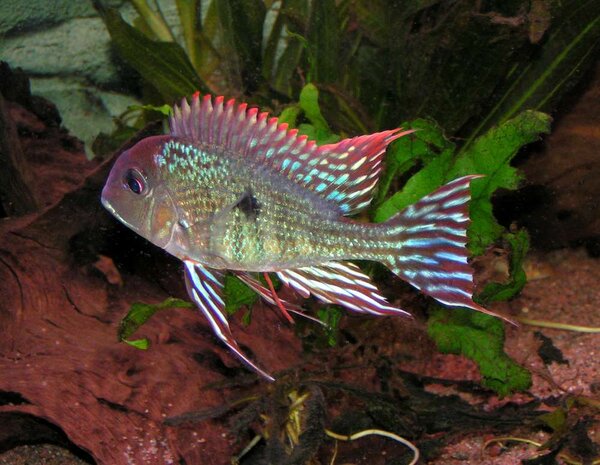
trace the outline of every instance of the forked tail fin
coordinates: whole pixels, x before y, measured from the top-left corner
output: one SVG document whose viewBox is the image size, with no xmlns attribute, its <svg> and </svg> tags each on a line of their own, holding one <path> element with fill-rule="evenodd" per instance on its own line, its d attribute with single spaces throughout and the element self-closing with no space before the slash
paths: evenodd
<svg viewBox="0 0 600 465">
<path fill-rule="evenodd" d="M 433 298 L 446 305 L 466 307 L 502 318 L 512 323 L 509 319 L 486 309 L 472 300 L 474 287 L 472 267 L 468 264 L 467 235 L 469 220 L 470 182 L 482 176 L 472 175 L 457 179 L 445 185 L 399 213 L 384 224 L 389 227 L 386 232 L 387 240 L 392 239 L 394 251 L 383 261 L 389 268 L 400 277 Z"/>
</svg>

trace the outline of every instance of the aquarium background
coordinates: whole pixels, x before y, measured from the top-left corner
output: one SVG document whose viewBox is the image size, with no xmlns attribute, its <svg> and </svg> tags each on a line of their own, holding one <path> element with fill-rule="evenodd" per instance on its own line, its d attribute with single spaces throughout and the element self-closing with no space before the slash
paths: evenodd
<svg viewBox="0 0 600 465">
<path fill-rule="evenodd" d="M 337 444 L 326 431 L 350 435 L 361 428 L 388 431 L 413 441 L 429 463 L 517 463 L 538 453 L 562 463 L 595 463 L 598 457 L 598 321 L 600 154 L 600 2 L 592 0 L 262 1 L 258 0 L 0 1 L 0 218 L 0 335 L 0 453 L 0 464 L 27 459 L 31 463 L 60 463 L 66 446 L 88 463 L 123 463 L 153 454 L 157 464 L 180 458 L 190 463 L 226 463 L 256 437 L 263 437 L 239 463 L 340 463 L 410 463 L 410 453 L 395 443 L 373 438 Z M 185 297 L 178 264 L 119 225 L 102 210 L 97 199 L 113 158 L 134 140 L 164 131 L 169 106 L 198 90 L 256 104 L 320 143 L 401 126 L 418 129 L 415 135 L 391 146 L 375 203 L 362 219 L 381 222 L 452 178 L 475 172 L 487 175 L 485 185 L 474 192 L 470 246 L 478 278 L 478 301 L 521 322 L 518 328 L 433 305 L 373 265 L 362 264 L 386 294 L 415 314 L 415 322 L 352 318 L 339 308 L 305 303 L 327 329 L 301 321 L 293 328 L 285 325 L 232 276 L 226 283 L 228 310 L 244 344 L 285 375 L 276 388 L 253 384 L 212 338 L 197 314 L 186 309 Z M 198 410 L 200 421 L 169 425 L 163 420 Z M 501 446 L 492 440 L 508 435 L 537 442 L 539 447 L 507 441 Z M 18 449 L 15 444 L 56 443 L 62 448 Z"/>
</svg>

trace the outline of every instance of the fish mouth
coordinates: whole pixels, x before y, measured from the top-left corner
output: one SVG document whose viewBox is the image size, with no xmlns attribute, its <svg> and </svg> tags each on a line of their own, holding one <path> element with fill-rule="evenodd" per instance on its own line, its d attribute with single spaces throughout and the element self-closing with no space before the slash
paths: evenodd
<svg viewBox="0 0 600 465">
<path fill-rule="evenodd" d="M 101 197 L 101 202 L 104 208 L 110 212 L 115 218 L 128 227 L 135 230 L 135 228 L 122 217 L 111 204 L 107 198 L 103 195 Z"/>
<path fill-rule="evenodd" d="M 115 213 L 114 209 L 104 195 L 102 195 L 101 198 L 101 203 L 105 209 L 107 209 L 111 214 L 115 215 Z"/>
</svg>

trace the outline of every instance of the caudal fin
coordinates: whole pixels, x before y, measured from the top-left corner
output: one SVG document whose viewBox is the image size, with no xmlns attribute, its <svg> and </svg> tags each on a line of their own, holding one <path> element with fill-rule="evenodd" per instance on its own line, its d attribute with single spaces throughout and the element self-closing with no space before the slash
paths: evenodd
<svg viewBox="0 0 600 465">
<path fill-rule="evenodd" d="M 390 219 L 386 224 L 389 228 L 386 233 L 388 241 L 391 237 L 395 243 L 393 251 L 384 262 L 395 274 L 445 305 L 466 307 L 502 318 L 512 323 L 509 319 L 486 309 L 473 301 L 473 270 L 468 263 L 467 234 L 469 219 L 470 184 L 472 180 L 482 176 L 472 175 L 454 180 L 428 195 Z"/>
</svg>

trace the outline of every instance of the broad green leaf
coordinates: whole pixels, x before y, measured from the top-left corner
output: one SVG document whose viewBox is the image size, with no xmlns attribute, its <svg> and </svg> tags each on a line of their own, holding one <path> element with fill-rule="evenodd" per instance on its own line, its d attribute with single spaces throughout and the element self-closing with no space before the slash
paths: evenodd
<svg viewBox="0 0 600 465">
<path fill-rule="evenodd" d="M 265 28 L 263 33 L 267 34 L 263 47 L 262 66 L 263 77 L 272 84 L 272 80 L 275 70 L 281 44 L 285 27 L 284 18 L 282 13 L 280 4 L 275 2 L 270 5 L 266 12 L 265 19 L 265 25 L 270 25 L 270 29 Z"/>
<path fill-rule="evenodd" d="M 278 117 L 279 123 L 287 123 L 291 129 L 292 128 L 295 127 L 298 118 L 302 110 L 299 105 L 294 104 L 285 108 Z"/>
<path fill-rule="evenodd" d="M 470 209 L 471 223 L 469 230 L 469 248 L 476 255 L 483 253 L 486 247 L 501 236 L 502 229 L 493 216 L 491 200 L 492 194 L 498 189 L 516 189 L 522 176 L 509 164 L 521 147 L 539 139 L 540 134 L 549 133 L 550 129 L 551 117 L 545 114 L 533 111 L 525 111 L 516 117 L 489 131 L 475 141 L 470 147 L 459 154 L 453 167 L 449 170 L 445 182 L 469 174 L 480 174 L 486 176 L 481 179 L 475 180 L 472 185 Z"/>
<path fill-rule="evenodd" d="M 277 15 L 274 21 L 264 48 L 263 57 L 263 77 L 267 79 L 274 90 L 290 97 L 293 96 L 294 78 L 298 73 L 298 66 L 307 42 L 303 36 L 309 11 L 309 0 L 283 0 L 280 5 L 273 4 L 268 15 Z"/>
<path fill-rule="evenodd" d="M 301 135 L 305 135 L 309 138 L 307 139 L 316 141 L 318 145 L 329 144 L 334 143 L 339 141 L 340 137 L 337 135 L 323 130 L 319 130 L 310 124 L 301 124 L 298 126 L 299 134 Z"/>
<path fill-rule="evenodd" d="M 200 26 L 199 19 L 201 16 L 201 0 L 175 0 L 182 29 L 183 37 L 186 50 L 189 60 L 197 71 L 198 67 L 199 61 L 198 52 L 198 42 L 196 38 L 197 32 Z"/>
<path fill-rule="evenodd" d="M 311 2 L 311 11 L 306 38 L 308 45 L 308 51 L 310 58 L 311 66 L 309 70 L 308 80 L 323 83 L 335 81 L 343 68 L 340 62 L 341 26 L 341 22 L 340 18 L 341 10 L 336 4 L 335 0 L 320 0 Z"/>
<path fill-rule="evenodd" d="M 408 180 L 403 189 L 381 204 L 376 210 L 374 216 L 374 222 L 382 222 L 388 219 L 408 206 L 416 202 L 420 199 L 445 183 L 449 171 L 453 162 L 453 147 L 449 146 L 430 161 L 419 171 Z"/>
<path fill-rule="evenodd" d="M 302 90 L 299 97 L 299 104 L 306 117 L 311 123 L 317 131 L 330 132 L 331 131 L 321 112 L 318 101 L 319 97 L 319 92 L 317 88 L 314 84 L 308 83 Z"/>
<path fill-rule="evenodd" d="M 254 303 L 258 301 L 259 296 L 251 289 L 234 275 L 228 273 L 225 275 L 224 286 L 224 293 L 225 309 L 229 315 L 238 311 L 243 306 L 251 307 Z"/>
<path fill-rule="evenodd" d="M 252 316 L 252 307 L 248 307 L 247 311 L 243 314 L 241 320 L 243 325 L 245 326 L 249 326 L 251 322 Z"/>
<path fill-rule="evenodd" d="M 405 136 L 394 142 L 388 150 L 385 159 L 385 169 L 380 178 L 377 194 L 374 201 L 374 206 L 379 206 L 387 195 L 393 179 L 401 176 L 419 162 L 426 164 L 445 151 L 454 149 L 454 145 L 444 138 L 442 130 L 432 121 L 420 119 L 414 121 L 401 124 L 402 129 L 416 129 L 413 134 Z"/>
<path fill-rule="evenodd" d="M 177 43 L 154 41 L 148 38 L 142 33 L 125 22 L 121 17 L 117 10 L 110 8 L 102 11 L 102 16 L 113 42 L 121 56 L 147 81 L 159 92 L 165 101 L 172 102 L 197 90 L 204 92 L 209 90 L 197 74 L 184 51 Z"/>
<path fill-rule="evenodd" d="M 335 143 L 341 139 L 337 134 L 333 134 L 330 129 L 320 111 L 318 100 L 318 92 L 312 83 L 304 87 L 301 99 L 301 103 L 288 106 L 282 112 L 278 118 L 279 123 L 287 123 L 291 129 L 297 126 L 300 135 L 306 135 L 310 140 L 314 140 L 319 144 Z M 312 123 L 297 124 L 298 120 L 301 114 Z"/>
<path fill-rule="evenodd" d="M 170 116 L 172 111 L 172 105 L 163 105 L 159 106 L 153 105 L 147 104 L 149 105 L 130 105 L 127 110 L 143 110 L 156 112 L 160 113 L 165 116 Z"/>
<path fill-rule="evenodd" d="M 329 305 L 319 309 L 317 312 L 317 317 L 326 325 L 323 329 L 327 342 L 330 347 L 335 347 L 337 343 L 339 335 L 339 323 L 345 312 L 340 306 Z"/>
<path fill-rule="evenodd" d="M 590 66 L 597 62 L 600 49 L 600 2 L 596 0 L 566 0 L 558 3 L 560 5 L 552 15 L 552 24 L 547 37 L 538 48 L 538 55 L 531 59 L 517 61 L 507 78 L 507 83 L 501 93 L 495 99 L 493 108 L 470 135 L 467 146 L 486 129 L 493 125 L 501 123 L 528 109 L 551 111 L 561 96 L 573 86 Z"/>
<path fill-rule="evenodd" d="M 262 0 L 220 0 L 215 2 L 222 27 L 220 32 L 223 39 L 223 52 L 228 54 L 223 59 L 236 64 L 231 66 L 231 70 L 237 72 L 247 88 L 254 90 L 258 85 L 261 76 L 262 60 L 262 33 L 266 10 Z M 233 88 L 231 93 L 235 94 Z"/>
<path fill-rule="evenodd" d="M 135 8 L 142 19 L 146 27 L 152 32 L 152 36 L 161 41 L 168 42 L 173 42 L 174 38 L 170 29 L 159 10 L 155 11 L 148 5 L 147 0 L 130 0 L 131 3 Z"/>
<path fill-rule="evenodd" d="M 332 132 L 321 112 L 319 105 L 319 93 L 317 88 L 312 84 L 307 84 L 301 91 L 299 103 L 288 106 L 282 112 L 278 118 L 280 123 L 286 123 L 291 127 L 298 127 L 299 134 L 307 136 L 310 140 L 314 140 L 319 144 L 323 144 L 334 143 L 340 140 L 340 137 Z M 297 124 L 298 120 L 301 115 L 311 123 L 307 123 Z"/>
<path fill-rule="evenodd" d="M 372 119 L 368 113 L 364 112 L 360 102 L 351 96 L 344 92 L 343 88 L 337 84 L 331 84 L 324 89 L 323 96 L 326 100 L 321 103 L 321 107 L 325 113 L 327 119 L 333 127 L 337 128 L 342 132 L 350 134 L 364 134 L 373 132 L 374 125 Z"/>
<path fill-rule="evenodd" d="M 300 94 L 299 103 L 305 117 L 309 120 L 311 124 L 302 124 L 298 126 L 300 133 L 306 135 L 311 139 L 316 141 L 319 144 L 324 144 L 337 142 L 340 138 L 332 132 L 322 114 L 319 105 L 319 92 L 314 84 L 307 84 L 302 90 Z"/>
<path fill-rule="evenodd" d="M 205 23 L 205 31 L 207 34 L 207 38 L 215 49 L 218 60 L 218 65 L 214 73 L 223 77 L 224 85 L 222 92 L 232 95 L 243 92 L 245 88 L 242 77 L 242 60 L 236 48 L 236 44 L 231 6 L 228 0 L 211 2 Z M 210 17 L 210 26 L 208 22 Z"/>
<path fill-rule="evenodd" d="M 409 179 L 403 189 L 381 204 L 375 211 L 374 219 L 378 222 L 384 221 L 437 188 L 454 179 L 468 174 L 482 174 L 485 178 L 475 180 L 472 185 L 472 198 L 470 206 L 470 216 L 472 221 L 469 230 L 469 247 L 474 254 L 481 254 L 488 245 L 501 236 L 502 229 L 495 219 L 492 212 L 491 196 L 498 188 L 515 189 L 521 178 L 516 169 L 510 166 L 511 161 L 521 147 L 539 138 L 540 133 L 548 133 L 550 128 L 550 116 L 538 112 L 527 111 L 497 128 L 492 129 L 475 141 L 471 147 L 455 157 L 452 145 L 446 145 L 439 155 L 423 160 L 426 164 L 422 169 Z M 419 138 L 419 132 L 414 135 Z"/>
<path fill-rule="evenodd" d="M 133 303 L 128 313 L 121 321 L 119 326 L 118 335 L 119 340 L 140 349 L 148 349 L 149 341 L 145 338 L 133 340 L 129 339 L 132 334 L 140 327 L 148 321 L 156 312 L 167 309 L 176 308 L 195 308 L 192 303 L 176 298 L 168 298 L 164 301 L 157 304 Z"/>
<path fill-rule="evenodd" d="M 232 88 L 241 89 L 241 81 L 234 82 L 228 67 L 222 63 L 223 53 L 218 47 L 222 41 L 220 35 L 222 29 L 217 8 L 217 2 L 211 1 L 203 12 L 203 21 L 199 25 L 196 35 L 197 44 L 196 61 L 196 65 L 198 73 L 210 87 L 212 93 L 223 94 L 231 94 L 228 89 Z"/>
<path fill-rule="evenodd" d="M 525 230 L 519 230 L 518 232 L 505 234 L 504 237 L 510 248 L 509 277 L 508 282 L 504 283 L 500 283 L 492 282 L 487 284 L 482 292 L 477 296 L 477 300 L 485 304 L 495 301 L 503 300 L 507 300 L 513 297 L 521 291 L 527 282 L 527 277 L 523 267 L 524 260 L 529 247 L 529 236 Z"/>
<path fill-rule="evenodd" d="M 431 315 L 428 322 L 428 334 L 435 342 L 439 350 L 444 353 L 462 355 L 476 362 L 483 378 L 482 385 L 495 391 L 501 396 L 506 396 L 513 392 L 528 389 L 531 384 L 531 377 L 530 373 L 507 356 L 503 349 L 504 341 L 504 331 L 502 322 L 497 318 L 467 309 L 447 309 L 436 306 Z"/>
<path fill-rule="evenodd" d="M 562 407 L 558 407 L 554 410 L 540 415 L 537 419 L 544 424 L 550 428 L 554 431 L 564 431 L 567 425 L 568 410 Z"/>
<path fill-rule="evenodd" d="M 259 298 L 258 294 L 249 287 L 238 278 L 232 274 L 225 274 L 224 287 L 224 294 L 225 308 L 228 314 L 232 314 L 239 310 L 242 306 L 246 306 L 250 308 L 257 302 Z M 277 291 L 282 284 L 275 274 L 270 276 L 273 286 Z M 259 281 L 266 286 L 266 282 L 262 274 L 259 277 Z"/>
<path fill-rule="evenodd" d="M 149 342 L 147 338 L 143 338 L 139 339 L 130 340 L 126 339 L 121 341 L 124 342 L 129 345 L 140 350 L 147 350 L 149 347 Z"/>
</svg>

